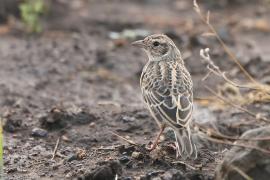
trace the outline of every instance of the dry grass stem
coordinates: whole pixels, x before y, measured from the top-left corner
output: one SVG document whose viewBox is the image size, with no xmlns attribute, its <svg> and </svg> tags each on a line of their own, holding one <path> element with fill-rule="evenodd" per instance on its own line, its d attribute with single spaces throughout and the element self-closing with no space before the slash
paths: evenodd
<svg viewBox="0 0 270 180">
<path fill-rule="evenodd" d="M 253 178 L 252 178 L 239 168 L 233 165 L 230 165 L 230 169 L 235 171 L 241 175 L 244 179 L 249 180 L 253 180 Z"/>
<path fill-rule="evenodd" d="M 229 141 L 223 140 L 224 139 L 219 139 L 211 137 L 209 137 L 209 135 L 202 132 L 199 133 L 206 139 L 213 142 L 218 143 L 234 146 L 237 146 L 245 148 L 254 149 L 266 154 L 269 154 L 270 156 L 270 151 L 265 149 L 263 149 L 259 147 L 246 144 L 242 144 Z"/>
<path fill-rule="evenodd" d="M 239 62 L 235 56 L 230 50 L 220 37 L 215 29 L 210 22 L 210 14 L 209 10 L 206 16 L 203 15 L 199 6 L 196 0 L 194 0 L 193 3 L 195 12 L 198 14 L 203 23 L 205 23 L 208 27 L 210 29 L 211 33 L 213 33 L 219 42 L 222 46 L 225 51 L 229 56 L 231 60 L 232 60 L 237 64 L 240 69 L 251 82 L 258 84 L 256 80 L 249 74 Z"/>
<path fill-rule="evenodd" d="M 123 145 L 115 145 L 117 146 L 112 146 L 104 147 L 102 146 L 98 148 L 92 148 L 92 150 L 108 150 L 109 151 L 114 150 L 119 147 Z"/>
<path fill-rule="evenodd" d="M 209 75 L 213 73 L 214 74 L 221 78 L 226 82 L 236 87 L 240 88 L 244 88 L 252 90 L 260 91 L 263 93 L 265 93 L 265 99 L 269 99 L 270 101 L 270 86 L 261 84 L 244 84 L 244 85 L 236 83 L 232 81 L 226 76 L 226 72 L 222 72 L 218 66 L 214 64 L 209 54 L 209 48 L 205 48 L 207 49 L 201 49 L 200 51 L 200 55 L 202 59 L 207 65 L 207 69 L 209 70 L 208 74 L 201 80 L 205 81 L 209 76 Z"/>
<path fill-rule="evenodd" d="M 230 136 L 222 134 L 219 132 L 213 129 L 202 126 L 203 125 L 196 124 L 196 129 L 200 130 L 200 132 L 204 132 L 202 133 L 206 134 L 211 137 L 221 139 L 233 141 L 237 140 L 248 141 L 268 141 L 270 140 L 270 136 L 255 138 L 245 138 L 233 136 Z"/>
<path fill-rule="evenodd" d="M 189 169 L 196 170 L 196 168 L 190 165 L 189 164 L 182 161 L 175 161 L 171 163 L 174 164 L 182 164 L 188 167 Z"/>
<path fill-rule="evenodd" d="M 208 74 L 203 78 L 203 81 L 207 79 L 209 76 L 209 75 L 213 73 L 214 74 L 222 78 L 228 83 L 236 87 L 241 88 L 246 88 L 250 89 L 259 90 L 259 88 L 254 87 L 247 85 L 241 85 L 234 82 L 227 78 L 226 73 L 227 72 L 222 72 L 218 66 L 214 64 L 214 63 L 210 57 L 209 52 L 209 48 L 207 48 L 203 50 L 202 48 L 200 51 L 200 55 L 204 61 L 207 65 L 207 69 L 209 70 Z"/>
<path fill-rule="evenodd" d="M 55 148 L 54 148 L 51 160 L 53 160 L 55 158 L 59 145 L 60 141 L 60 137 L 59 137 L 56 142 Z"/>
<path fill-rule="evenodd" d="M 265 117 L 261 116 L 257 116 L 259 115 L 255 113 L 250 111 L 249 110 L 244 108 L 239 105 L 235 104 L 232 102 L 226 99 L 217 93 L 212 89 L 206 86 L 205 87 L 208 91 L 214 95 L 219 99 L 223 101 L 223 102 L 232 106 L 242 111 L 247 113 L 249 115 L 257 119 L 258 120 L 259 120 L 269 123 L 270 121 L 270 120 L 269 120 Z"/>
<path fill-rule="evenodd" d="M 133 141 L 126 138 L 117 134 L 117 133 L 110 131 L 112 134 L 123 140 L 132 145 L 138 146 L 140 144 L 138 144 Z"/>
</svg>

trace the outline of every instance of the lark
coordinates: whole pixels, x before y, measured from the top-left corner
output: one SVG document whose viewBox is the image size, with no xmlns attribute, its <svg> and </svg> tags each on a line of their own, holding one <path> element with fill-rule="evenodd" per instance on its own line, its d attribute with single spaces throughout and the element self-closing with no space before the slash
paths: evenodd
<svg viewBox="0 0 270 180">
<path fill-rule="evenodd" d="M 176 150 L 177 156 L 185 159 L 189 158 L 193 159 L 197 159 L 197 150 L 191 136 L 190 123 L 192 119 L 193 105 L 193 83 L 190 74 L 186 68 L 180 52 L 172 40 L 168 36 L 161 34 L 155 34 L 149 36 L 144 39 L 133 42 L 132 45 L 143 49 L 146 53 L 148 57 L 148 61 L 143 69 L 140 80 L 140 85 L 143 98 L 151 114 L 156 121 L 160 128 L 158 135 L 152 146 L 149 150 L 155 149 L 158 143 L 160 137 L 166 127 L 171 128 L 174 132 L 176 140 Z"/>
</svg>

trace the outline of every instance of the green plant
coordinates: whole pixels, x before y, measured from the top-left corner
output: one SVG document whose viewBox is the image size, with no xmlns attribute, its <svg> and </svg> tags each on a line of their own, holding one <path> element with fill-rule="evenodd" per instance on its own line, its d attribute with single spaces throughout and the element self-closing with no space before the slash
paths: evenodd
<svg viewBox="0 0 270 180">
<path fill-rule="evenodd" d="M 22 20 L 26 26 L 28 32 L 34 33 L 38 33 L 42 31 L 42 26 L 40 21 L 41 15 L 45 13 L 45 4 L 44 0 L 25 0 L 25 1 L 21 3 L 19 7 Z"/>
</svg>

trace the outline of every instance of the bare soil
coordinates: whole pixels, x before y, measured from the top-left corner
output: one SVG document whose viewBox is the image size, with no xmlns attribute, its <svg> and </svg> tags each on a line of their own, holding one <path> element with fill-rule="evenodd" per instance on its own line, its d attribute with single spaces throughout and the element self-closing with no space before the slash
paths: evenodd
<svg viewBox="0 0 270 180">
<path fill-rule="evenodd" d="M 229 59 L 220 45 L 213 37 L 200 37 L 202 33 L 207 32 L 207 28 L 200 20 L 192 8 L 192 1 L 182 1 L 166 0 L 162 1 L 142 0 L 135 1 L 121 0 L 108 0 L 90 1 L 76 0 L 71 3 L 57 2 L 44 20 L 44 33 L 37 35 L 28 35 L 20 30 L 14 29 L 0 35 L 0 112 L 4 121 L 4 176 L 8 179 L 112 179 L 117 174 L 120 179 L 189 179 L 196 180 L 213 179 L 216 166 L 220 163 L 225 149 L 231 147 L 215 145 L 200 149 L 199 159 L 194 162 L 190 160 L 180 162 L 181 158 L 176 160 L 173 145 L 173 137 L 170 132 L 166 132 L 159 147 L 150 154 L 145 148 L 158 132 L 158 127 L 143 104 L 139 87 L 139 77 L 142 69 L 147 60 L 144 52 L 132 47 L 129 39 L 114 40 L 109 37 L 111 32 L 121 32 L 127 29 L 143 29 L 151 33 L 166 33 L 175 41 L 185 58 L 186 65 L 193 76 L 195 100 L 195 119 L 201 120 L 213 119 L 221 123 L 227 122 L 252 120 L 252 117 L 233 108 L 215 110 L 202 104 L 201 98 L 210 97 L 203 84 L 216 89 L 221 80 L 213 77 L 206 82 L 199 81 L 206 75 L 206 70 L 199 57 L 199 50 L 209 46 L 215 62 L 232 77 L 245 81 L 244 77 L 235 64 Z M 270 18 L 269 3 L 261 2 L 218 4 L 212 1 L 204 1 L 201 6 L 211 10 L 211 20 L 225 42 L 230 46 L 246 69 L 259 81 L 269 82 L 270 70 L 269 29 Z M 269 116 L 270 104 L 252 104 L 246 107 L 255 112 L 262 112 Z M 239 135 L 251 125 L 242 125 L 241 129 L 225 126 L 227 134 Z M 58 139 L 60 139 L 58 151 L 52 160 L 53 151 Z M 130 144 L 112 133 L 117 134 L 136 143 L 137 145 Z M 263 21 L 259 25 L 253 22 L 258 19 Z"/>
</svg>

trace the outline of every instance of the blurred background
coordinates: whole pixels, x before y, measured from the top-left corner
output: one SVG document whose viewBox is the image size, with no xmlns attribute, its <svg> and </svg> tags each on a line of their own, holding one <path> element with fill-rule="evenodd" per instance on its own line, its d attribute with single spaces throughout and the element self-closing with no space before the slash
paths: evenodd
<svg viewBox="0 0 270 180">
<path fill-rule="evenodd" d="M 131 46 L 131 42 L 154 33 L 164 33 L 171 37 L 181 51 L 187 67 L 191 72 L 194 83 L 195 101 L 197 105 L 208 105 L 207 101 L 200 101 L 200 99 L 209 96 L 203 85 L 216 88 L 221 80 L 217 78 L 210 78 L 202 84 L 201 80 L 207 72 L 205 65 L 201 62 L 199 54 L 200 49 L 208 47 L 213 60 L 223 71 L 227 71 L 232 79 L 236 78 L 244 82 L 248 81 L 235 63 L 231 60 L 215 37 L 208 35 L 210 31 L 193 8 L 193 1 L 189 0 L 73 0 L 69 1 L 61 0 L 0 0 L 0 110 L 4 123 L 5 144 L 4 149 L 4 174 L 12 179 L 29 177 L 66 178 L 77 177 L 88 171 L 88 167 L 94 167 L 109 159 L 119 159 L 119 152 L 110 152 L 104 155 L 89 155 L 93 148 L 104 146 L 110 146 L 121 142 L 117 137 L 112 135 L 109 131 L 115 131 L 134 140 L 139 143 L 147 143 L 155 134 L 158 129 L 142 103 L 139 85 L 139 79 L 142 68 L 147 61 L 146 55 L 141 51 Z M 211 10 L 210 21 L 220 37 L 232 51 L 243 66 L 255 79 L 265 84 L 270 84 L 270 0 L 264 0 L 197 0 L 203 14 Z M 55 167 L 60 160 L 82 151 L 89 152 L 86 157 L 75 163 L 69 163 Z M 147 165 L 137 165 L 142 170 L 125 170 L 123 176 L 132 177 L 138 176 L 157 166 Z M 59 136 L 62 141 L 59 151 L 60 155 L 46 165 L 44 160 L 49 158 Z M 218 115 L 212 115 L 211 118 L 231 118 L 230 114 L 222 115 L 220 108 Z M 209 177 L 213 177 L 213 168 L 207 171 Z M 207 119 L 212 112 L 206 111 Z M 270 106 L 262 106 L 266 111 Z M 161 164 L 161 169 L 167 168 Z M 259 108 L 255 105 L 252 109 Z"/>
</svg>

